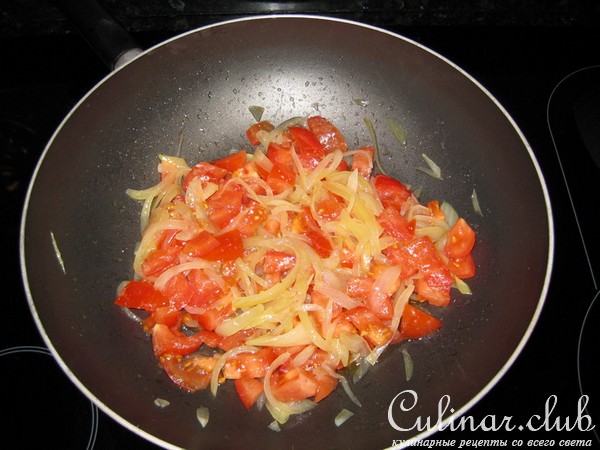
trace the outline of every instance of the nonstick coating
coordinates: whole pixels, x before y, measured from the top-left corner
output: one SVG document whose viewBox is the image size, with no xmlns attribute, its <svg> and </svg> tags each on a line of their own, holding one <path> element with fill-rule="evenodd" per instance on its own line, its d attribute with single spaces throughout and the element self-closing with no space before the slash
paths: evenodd
<svg viewBox="0 0 600 450">
<path fill-rule="evenodd" d="M 496 383 L 518 354 L 527 339 L 543 305 L 552 264 L 553 234 L 550 204 L 542 175 L 526 140 L 503 108 L 473 79 L 444 58 L 403 37 L 353 22 L 305 16 L 270 16 L 228 22 L 196 30 L 155 47 L 103 80 L 70 113 L 49 143 L 32 180 L 23 217 L 21 244 L 23 276 L 32 312 L 48 346 L 72 381 L 108 415 L 156 444 L 189 448 L 239 448 L 242 442 L 255 442 L 260 448 L 385 448 L 397 440 L 429 435 L 414 428 L 416 418 L 436 420 L 439 398 L 448 394 L 456 414 L 464 413 Z M 272 421 L 267 411 L 244 410 L 230 383 L 221 387 L 215 400 L 206 392 L 191 394 L 179 390 L 157 366 L 148 336 L 113 303 L 118 283 L 132 276 L 133 249 L 139 238 L 139 204 L 127 197 L 126 188 L 144 188 L 156 183 L 157 154 L 180 154 L 191 163 L 225 155 L 230 149 L 247 147 L 244 131 L 254 120 L 248 108 L 255 104 L 265 108 L 264 118 L 276 123 L 293 116 L 320 114 L 336 122 L 352 147 L 372 144 L 363 117 L 370 116 L 376 128 L 384 166 L 390 174 L 421 190 L 421 200 L 440 199 L 450 202 L 475 228 L 478 238 L 474 252 L 478 273 L 470 283 L 474 295 L 467 298 L 456 293 L 451 307 L 437 311 L 445 326 L 434 337 L 404 345 L 414 361 L 414 376 L 407 382 L 400 348 L 391 349 L 354 389 L 363 407 L 354 406 L 341 388 L 310 412 L 291 419 L 277 434 L 266 427 Z M 394 430 L 387 419 L 391 399 L 407 388 L 418 394 L 418 405 L 402 413 L 397 401 L 391 411 L 397 424 L 411 431 Z M 415 169 L 424 166 L 423 152 L 441 167 L 443 180 L 437 180 Z M 406 129 L 407 145 L 399 145 L 385 123 L 392 118 Z M 356 413 L 346 425 L 336 428 L 332 420 L 343 407 Z M 210 408 L 210 424 L 203 430 L 195 417 L 198 405 Z M 475 213 L 470 199 L 475 188 L 484 216 Z M 162 409 L 154 405 L 155 398 L 167 399 L 171 405 Z"/>
</svg>

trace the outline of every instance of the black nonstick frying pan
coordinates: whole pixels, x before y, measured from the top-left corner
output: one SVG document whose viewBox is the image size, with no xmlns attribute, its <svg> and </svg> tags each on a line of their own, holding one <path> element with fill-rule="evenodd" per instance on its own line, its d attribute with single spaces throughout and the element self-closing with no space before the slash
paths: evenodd
<svg viewBox="0 0 600 450">
<path fill-rule="evenodd" d="M 332 18 L 290 15 L 257 17 L 230 21 L 191 31 L 152 48 L 108 75 L 77 104 L 48 143 L 30 184 L 22 219 L 21 259 L 24 282 L 32 313 L 42 336 L 66 374 L 101 410 L 132 431 L 163 447 L 238 449 L 245 442 L 261 448 L 384 448 L 396 441 L 426 437 L 466 412 L 493 387 L 520 354 L 540 314 L 547 291 L 553 256 L 553 229 L 551 208 L 543 177 L 528 142 L 505 110 L 478 82 L 445 58 L 407 38 L 365 25 Z M 413 377 L 407 382 L 400 347 L 390 348 L 377 365 L 352 389 L 364 405 L 358 409 L 340 389 L 308 413 L 291 418 L 278 433 L 266 427 L 271 421 L 268 411 L 245 411 L 229 383 L 213 399 L 208 391 L 190 395 L 174 386 L 157 364 L 147 335 L 113 303 L 118 284 L 131 277 L 134 246 L 139 238 L 139 204 L 126 197 L 126 188 L 143 188 L 156 183 L 157 154 L 178 152 L 190 162 L 221 157 L 230 149 L 247 146 L 243 131 L 254 121 L 249 106 L 264 106 L 264 118 L 276 123 L 293 116 L 320 114 L 338 124 L 351 146 L 368 145 L 372 140 L 363 118 L 370 117 L 375 127 L 384 167 L 392 175 L 421 190 L 421 200 L 442 199 L 451 203 L 476 228 L 477 277 L 470 281 L 472 296 L 455 295 L 451 306 L 440 312 L 445 326 L 429 339 L 404 344 L 414 363 Z M 423 152 L 442 169 L 442 181 L 415 169 L 424 165 Z M 404 126 L 407 145 L 399 145 L 386 123 L 389 118 Z M 200 426 L 195 415 L 199 405 L 209 407 L 211 417 L 205 429 Z M 342 427 L 334 426 L 334 418 L 343 407 L 356 414 Z M 475 189 L 483 214 L 477 214 L 470 199 Z M 440 399 L 451 401 L 438 423 Z M 155 405 L 156 398 L 169 400 L 168 408 Z"/>
</svg>

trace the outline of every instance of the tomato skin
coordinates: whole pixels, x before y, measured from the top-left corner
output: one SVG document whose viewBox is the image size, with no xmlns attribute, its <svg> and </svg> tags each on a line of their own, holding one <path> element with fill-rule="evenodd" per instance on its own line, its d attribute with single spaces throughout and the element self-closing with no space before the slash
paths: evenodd
<svg viewBox="0 0 600 450">
<path fill-rule="evenodd" d="M 411 193 L 409 189 L 402 183 L 395 179 L 381 174 L 377 174 L 374 179 L 374 184 L 377 194 L 385 208 L 390 207 L 400 210 L 406 200 L 410 197 Z"/>
<path fill-rule="evenodd" d="M 310 131 L 315 135 L 322 146 L 328 153 L 335 150 L 340 150 L 343 152 L 347 151 L 348 147 L 345 138 L 336 126 L 329 120 L 321 116 L 312 116 L 307 119 L 307 125 Z"/>
<path fill-rule="evenodd" d="M 271 122 L 267 121 L 260 121 L 255 123 L 249 127 L 246 131 L 246 135 L 251 145 L 256 146 L 260 144 L 260 140 L 258 139 L 257 135 L 259 131 L 265 131 L 269 132 L 273 130 L 275 126 Z"/>
<path fill-rule="evenodd" d="M 122 290 L 115 301 L 116 305 L 122 306 L 135 309 L 142 309 L 148 311 L 155 311 L 158 307 L 169 306 L 169 298 L 158 290 L 149 282 L 133 280 L 128 282 L 126 286 Z"/>
<path fill-rule="evenodd" d="M 294 148 L 302 165 L 305 169 L 314 169 L 320 162 L 327 153 L 327 152 L 319 140 L 312 132 L 305 128 L 301 127 L 289 127 L 288 129 L 294 144 Z"/>
<path fill-rule="evenodd" d="M 263 394 L 264 390 L 264 386 L 262 382 L 254 378 L 239 378 L 234 381 L 236 390 L 241 401 L 245 408 L 249 409 L 255 404 L 259 397 Z"/>
<path fill-rule="evenodd" d="M 211 165 L 212 164 L 225 170 L 229 172 L 234 172 L 239 169 L 243 168 L 246 162 L 247 157 L 246 151 L 242 150 L 235 153 L 222 158 L 211 161 Z"/>
<path fill-rule="evenodd" d="M 440 320 L 426 312 L 410 304 L 407 304 L 404 309 L 401 320 L 399 330 L 400 339 L 419 339 L 432 333 L 441 327 L 442 323 Z"/>
<path fill-rule="evenodd" d="M 459 218 L 449 231 L 446 244 L 444 248 L 444 253 L 450 258 L 457 259 L 466 257 L 471 251 L 475 243 L 475 233 L 473 230 L 463 218 Z"/>
</svg>

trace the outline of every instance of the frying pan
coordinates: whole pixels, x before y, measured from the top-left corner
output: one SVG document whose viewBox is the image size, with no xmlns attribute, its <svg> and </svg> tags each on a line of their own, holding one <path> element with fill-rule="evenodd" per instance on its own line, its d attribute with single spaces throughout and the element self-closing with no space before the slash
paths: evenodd
<svg viewBox="0 0 600 450">
<path fill-rule="evenodd" d="M 22 217 L 21 260 L 24 284 L 33 317 L 49 348 L 70 380 L 103 411 L 119 423 L 157 445 L 172 448 L 238 448 L 241 442 L 254 442 L 262 448 L 384 448 L 396 441 L 424 438 L 463 415 L 494 386 L 518 356 L 539 317 L 547 291 L 553 256 L 553 229 L 551 207 L 543 176 L 530 146 L 510 116 L 486 89 L 452 62 L 410 39 L 359 23 L 325 17 L 271 15 L 234 20 L 197 29 L 157 45 L 109 74 L 75 106 L 49 141 L 31 180 Z M 321 114 L 337 124 L 353 148 L 372 143 L 364 118 L 369 116 L 375 127 L 383 164 L 389 174 L 421 190 L 421 200 L 442 199 L 449 202 L 472 224 L 478 235 L 474 252 L 478 274 L 470 283 L 472 296 L 454 295 L 451 306 L 435 312 L 444 321 L 444 327 L 428 339 L 403 344 L 414 364 L 414 374 L 407 382 L 401 347 L 390 348 L 353 390 L 364 406 L 357 408 L 340 388 L 308 413 L 292 417 L 278 433 L 266 428 L 271 421 L 268 411 L 244 410 L 229 382 L 212 398 L 209 392 L 185 393 L 168 380 L 153 356 L 150 341 L 139 326 L 113 304 L 117 285 L 132 276 L 133 253 L 139 234 L 140 205 L 127 197 L 125 190 L 155 184 L 158 153 L 179 154 L 191 163 L 223 156 L 229 149 L 245 147 L 244 131 L 254 120 L 248 108 L 254 105 L 265 107 L 264 118 L 278 123 L 292 116 Z M 442 168 L 442 181 L 415 169 L 424 166 L 423 152 Z M 406 130 L 406 144 L 401 146 L 385 123 L 392 118 Z M 354 411 L 354 416 L 338 429 L 333 419 L 343 407 Z M 195 418 L 198 406 L 208 406 L 211 418 L 204 429 Z M 438 423 L 438 407 L 443 396 L 451 401 Z M 483 214 L 475 212 L 470 198 L 475 189 Z M 158 397 L 171 403 L 163 409 L 153 404 Z"/>
</svg>

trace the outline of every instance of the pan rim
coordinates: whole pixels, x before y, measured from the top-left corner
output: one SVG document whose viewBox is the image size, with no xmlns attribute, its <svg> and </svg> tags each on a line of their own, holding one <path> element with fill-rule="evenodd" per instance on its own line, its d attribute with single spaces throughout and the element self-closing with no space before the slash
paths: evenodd
<svg viewBox="0 0 600 450">
<path fill-rule="evenodd" d="M 555 231 L 553 214 L 549 192 L 542 170 L 530 144 L 516 122 L 500 102 L 475 78 L 455 63 L 432 49 L 406 36 L 372 25 L 352 20 L 324 15 L 308 14 L 263 14 L 247 17 L 242 17 L 218 22 L 187 31 L 167 39 L 146 49 L 126 63 L 110 72 L 93 86 L 72 108 L 56 128 L 41 154 L 30 179 L 23 205 L 20 224 L 19 245 L 20 265 L 23 285 L 29 308 L 37 328 L 44 342 L 63 371 L 74 385 L 103 412 L 122 426 L 150 442 L 165 448 L 174 449 L 180 448 L 140 428 L 115 412 L 86 387 L 71 370 L 53 344 L 45 329 L 36 307 L 30 287 L 25 254 L 25 234 L 31 196 L 38 174 L 50 149 L 62 129 L 83 103 L 100 88 L 111 77 L 140 58 L 157 49 L 187 36 L 212 29 L 235 24 L 255 21 L 307 19 L 311 21 L 335 22 L 366 29 L 402 40 L 439 59 L 466 78 L 488 97 L 510 124 L 523 145 L 535 170 L 544 199 L 548 231 L 548 247 L 546 269 L 544 275 L 544 281 L 535 310 L 529 323 L 517 345 L 507 360 L 497 372 L 478 393 L 457 410 L 441 421 L 442 428 L 462 416 L 490 392 L 497 383 L 502 379 L 518 358 L 531 336 L 540 316 L 548 294 L 554 262 L 555 242 Z M 435 433 L 437 429 L 431 428 L 416 435 L 408 440 L 421 440 Z M 408 442 L 392 448 L 404 448 L 411 443 Z"/>
</svg>

